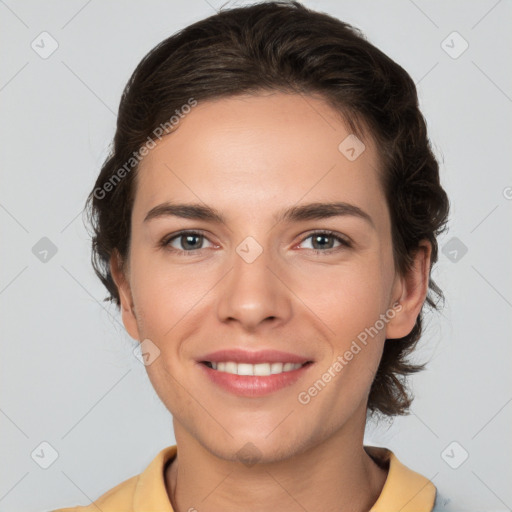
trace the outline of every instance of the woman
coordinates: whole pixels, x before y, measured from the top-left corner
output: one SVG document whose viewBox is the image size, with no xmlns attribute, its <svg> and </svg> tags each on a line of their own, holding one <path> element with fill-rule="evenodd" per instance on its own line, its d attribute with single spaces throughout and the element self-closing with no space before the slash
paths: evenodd
<svg viewBox="0 0 512 512">
<path fill-rule="evenodd" d="M 367 415 L 390 417 L 407 413 L 412 400 L 402 377 L 424 368 L 406 361 L 421 335 L 423 304 L 435 307 L 434 295 L 443 295 L 429 275 L 438 253 L 436 237 L 445 229 L 450 203 L 439 181 L 438 164 L 432 153 L 413 80 L 402 68 L 367 41 L 356 29 L 330 16 L 307 9 L 297 2 L 269 2 L 220 12 L 190 26 L 157 45 L 139 64 L 123 92 L 113 148 L 88 199 L 93 232 L 93 261 L 96 272 L 120 310 L 127 332 L 138 341 L 151 383 L 173 417 L 176 445 L 165 447 L 142 473 L 121 483 L 88 506 L 59 510 L 155 511 L 307 510 L 428 512 L 435 507 L 436 488 L 427 478 L 402 464 L 391 450 L 362 445 Z"/>
</svg>

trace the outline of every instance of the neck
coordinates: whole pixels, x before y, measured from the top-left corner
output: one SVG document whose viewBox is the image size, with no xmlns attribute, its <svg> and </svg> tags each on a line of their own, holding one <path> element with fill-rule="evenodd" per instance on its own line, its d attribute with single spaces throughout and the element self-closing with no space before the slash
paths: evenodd
<svg viewBox="0 0 512 512">
<path fill-rule="evenodd" d="M 323 442 L 285 459 L 251 465 L 218 457 L 210 452 L 175 421 L 174 427 L 178 449 L 178 454 L 172 463 L 167 466 L 165 475 L 166 487 L 174 512 L 186 512 L 190 510 L 218 512 L 229 512 L 237 510 L 277 510 L 319 512 L 327 510 L 335 510 L 341 512 L 367 512 L 377 500 L 387 477 L 387 470 L 381 468 L 366 452 L 363 447 L 364 423 L 360 435 L 338 432 Z"/>
</svg>

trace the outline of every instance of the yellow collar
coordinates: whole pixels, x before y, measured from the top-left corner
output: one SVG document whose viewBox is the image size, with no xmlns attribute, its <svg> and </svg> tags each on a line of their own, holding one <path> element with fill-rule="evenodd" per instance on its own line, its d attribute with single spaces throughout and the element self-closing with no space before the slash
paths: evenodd
<svg viewBox="0 0 512 512">
<path fill-rule="evenodd" d="M 178 446 L 172 445 L 161 450 L 142 473 L 126 480 L 104 494 L 92 504 L 84 508 L 84 512 L 97 512 L 98 507 L 104 512 L 117 512 L 122 509 L 133 510 L 133 512 L 173 512 L 166 489 L 164 477 L 164 469 L 167 463 L 176 456 Z M 433 508 L 436 494 L 436 489 L 433 483 L 427 478 L 403 465 L 396 457 L 393 452 L 385 448 L 370 446 L 363 446 L 367 453 L 382 466 L 388 469 L 388 475 L 380 495 L 369 512 L 431 512 Z M 53 512 L 67 512 L 75 509 L 60 509 Z"/>
<path fill-rule="evenodd" d="M 370 446 L 364 446 L 366 452 L 375 459 L 379 459 L 380 463 L 388 467 L 388 475 L 379 497 L 369 512 L 387 512 L 391 511 L 410 512 L 431 512 L 433 508 L 436 495 L 436 489 L 433 483 L 428 479 L 422 475 L 412 470 L 400 462 L 391 450 L 385 448 Z"/>
</svg>

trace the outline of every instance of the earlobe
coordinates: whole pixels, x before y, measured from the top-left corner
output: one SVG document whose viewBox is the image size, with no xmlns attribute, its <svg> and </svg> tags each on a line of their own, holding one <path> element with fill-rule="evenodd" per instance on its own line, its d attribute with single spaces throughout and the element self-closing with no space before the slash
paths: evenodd
<svg viewBox="0 0 512 512">
<path fill-rule="evenodd" d="M 431 245 L 429 241 L 425 240 L 420 243 L 414 255 L 414 259 L 410 269 L 405 276 L 400 276 L 397 287 L 400 287 L 401 291 L 399 296 L 394 296 L 392 303 L 398 302 L 400 307 L 394 307 L 395 315 L 388 324 L 386 330 L 386 339 L 393 339 L 403 338 L 409 334 L 415 326 L 417 318 L 420 313 L 428 292 L 428 287 L 430 271 Z"/>
<path fill-rule="evenodd" d="M 136 340 L 140 339 L 135 313 L 131 290 L 128 278 L 125 275 L 121 262 L 121 258 L 118 252 L 114 250 L 110 259 L 110 271 L 117 288 L 121 304 L 120 304 L 123 323 L 129 335 Z"/>
</svg>

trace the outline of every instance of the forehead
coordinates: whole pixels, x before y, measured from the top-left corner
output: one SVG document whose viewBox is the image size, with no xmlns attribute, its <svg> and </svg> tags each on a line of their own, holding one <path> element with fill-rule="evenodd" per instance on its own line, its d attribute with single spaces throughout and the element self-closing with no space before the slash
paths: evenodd
<svg viewBox="0 0 512 512">
<path fill-rule="evenodd" d="M 319 97 L 274 92 L 256 95 L 243 95 L 201 102 L 180 120 L 176 131 L 162 139 L 142 160 L 137 173 L 137 188 L 133 216 L 141 216 L 150 208 L 161 202 L 177 199 L 195 202 L 199 200 L 226 211 L 248 211 L 251 207 L 258 211 L 278 202 L 280 207 L 301 201 L 348 200 L 373 211 L 374 215 L 381 215 L 385 207 L 379 177 L 379 159 L 373 141 L 367 137 L 359 143 L 339 114 Z M 352 146 L 357 153 L 364 148 L 361 154 L 354 160 Z"/>
</svg>

